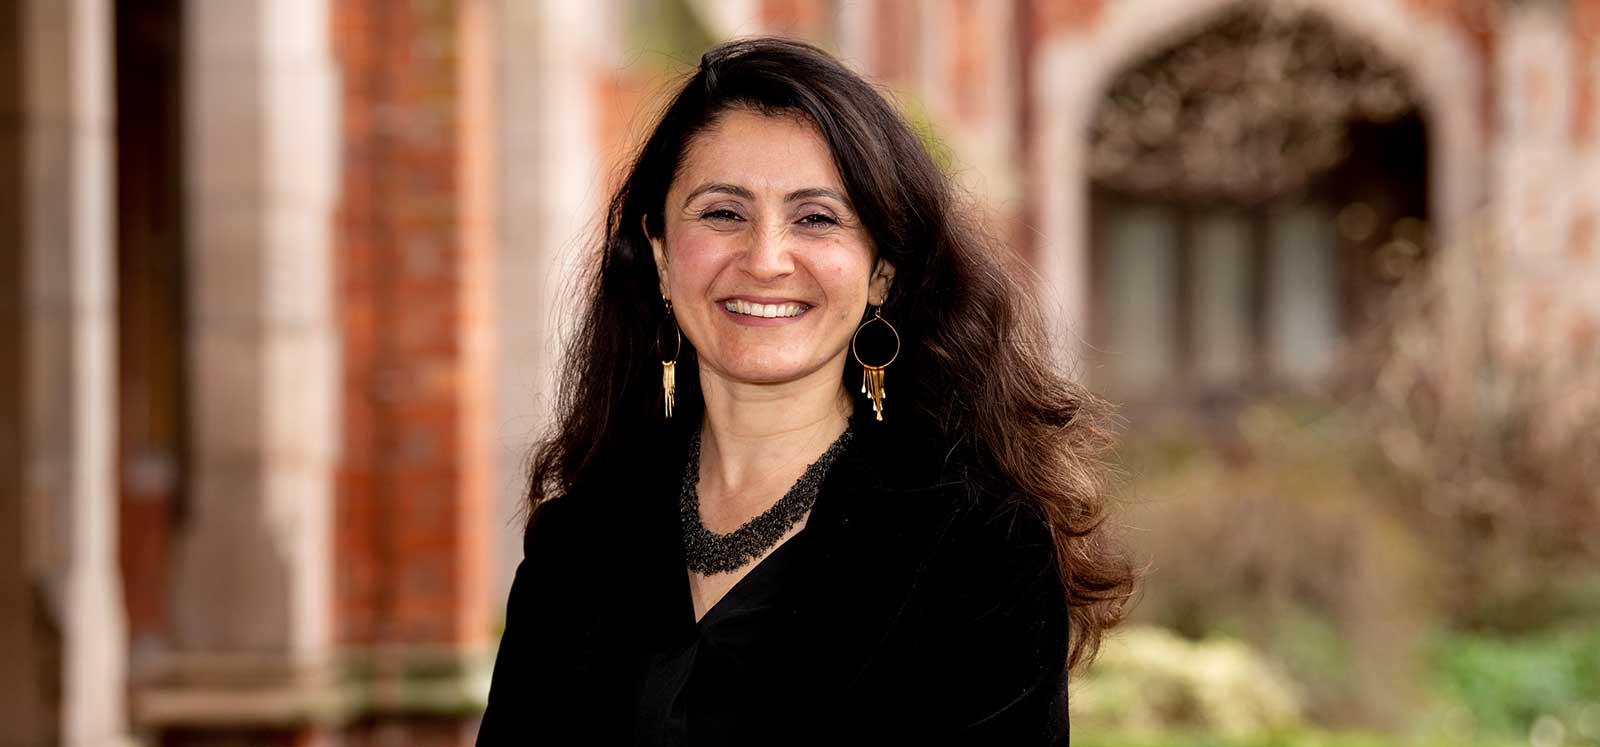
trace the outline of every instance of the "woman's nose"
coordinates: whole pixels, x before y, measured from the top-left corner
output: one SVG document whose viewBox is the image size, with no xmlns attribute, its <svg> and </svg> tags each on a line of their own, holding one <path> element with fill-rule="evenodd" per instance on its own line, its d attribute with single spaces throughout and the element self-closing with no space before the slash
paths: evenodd
<svg viewBox="0 0 1600 747">
<path fill-rule="evenodd" d="M 781 223 L 774 224 L 769 222 L 751 232 L 749 245 L 742 258 L 743 269 L 754 278 L 763 280 L 781 277 L 793 271 L 793 263 L 791 238 Z"/>
</svg>

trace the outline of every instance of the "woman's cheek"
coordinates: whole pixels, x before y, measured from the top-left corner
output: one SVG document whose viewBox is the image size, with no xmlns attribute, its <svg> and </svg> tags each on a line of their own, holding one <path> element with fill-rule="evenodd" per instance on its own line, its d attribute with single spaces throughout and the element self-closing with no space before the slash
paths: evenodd
<svg viewBox="0 0 1600 747">
<path fill-rule="evenodd" d="M 708 281 L 707 271 L 721 262 L 721 257 L 727 254 L 728 241 L 725 237 L 710 235 L 703 231 L 689 231 L 684 233 L 674 247 L 673 263 L 679 267 L 679 276 L 690 284 L 702 284 Z"/>
<path fill-rule="evenodd" d="M 833 299 L 840 308 L 841 313 L 848 314 L 848 307 L 859 301 L 865 303 L 867 286 L 865 266 L 853 260 L 853 255 L 841 258 L 826 269 L 827 276 L 826 285 L 837 297 Z"/>
</svg>

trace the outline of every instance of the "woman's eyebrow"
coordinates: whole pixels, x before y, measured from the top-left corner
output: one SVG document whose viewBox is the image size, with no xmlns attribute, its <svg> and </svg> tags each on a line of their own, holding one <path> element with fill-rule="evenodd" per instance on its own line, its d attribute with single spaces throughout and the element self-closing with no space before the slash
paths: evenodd
<svg viewBox="0 0 1600 747">
<path fill-rule="evenodd" d="M 726 194 L 753 201 L 756 197 L 750 190 L 740 186 L 723 182 L 711 182 L 700 186 L 688 193 L 683 201 L 685 206 L 701 195 L 712 193 Z M 850 202 L 835 190 L 823 187 L 811 187 L 792 191 L 785 196 L 785 202 L 790 202 L 819 197 L 833 199 L 849 207 Z"/>
<path fill-rule="evenodd" d="M 836 191 L 828 188 L 812 187 L 789 192 L 784 201 L 789 202 L 806 199 L 820 197 L 830 198 L 848 206 L 850 202 Z"/>
<path fill-rule="evenodd" d="M 714 192 L 728 194 L 748 200 L 754 200 L 754 195 L 750 190 L 733 184 L 718 182 L 703 184 L 692 191 L 683 199 L 685 207 L 693 200 L 700 195 Z"/>
</svg>

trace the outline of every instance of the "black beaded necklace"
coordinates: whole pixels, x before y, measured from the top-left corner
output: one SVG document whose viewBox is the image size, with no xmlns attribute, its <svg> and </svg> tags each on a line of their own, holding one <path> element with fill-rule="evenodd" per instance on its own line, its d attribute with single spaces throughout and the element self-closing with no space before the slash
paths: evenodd
<svg viewBox="0 0 1600 747">
<path fill-rule="evenodd" d="M 690 442 L 680 498 L 680 520 L 685 558 L 688 568 L 705 576 L 734 571 L 772 547 L 814 504 L 822 481 L 832 463 L 849 443 L 853 431 L 848 427 L 802 475 L 783 497 L 767 510 L 728 534 L 718 535 L 707 529 L 701 521 L 697 488 L 699 469 L 700 435 L 697 431 Z"/>
</svg>

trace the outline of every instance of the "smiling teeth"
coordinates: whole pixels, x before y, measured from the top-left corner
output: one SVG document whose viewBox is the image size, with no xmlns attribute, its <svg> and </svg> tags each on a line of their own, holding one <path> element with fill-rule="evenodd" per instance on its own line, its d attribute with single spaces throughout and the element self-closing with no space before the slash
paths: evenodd
<svg viewBox="0 0 1600 747">
<path fill-rule="evenodd" d="M 759 304 L 751 303 L 740 300 L 728 300 L 723 304 L 728 311 L 739 314 L 766 318 L 793 317 L 803 313 L 808 307 L 803 304 L 794 303 L 776 304 Z"/>
</svg>

